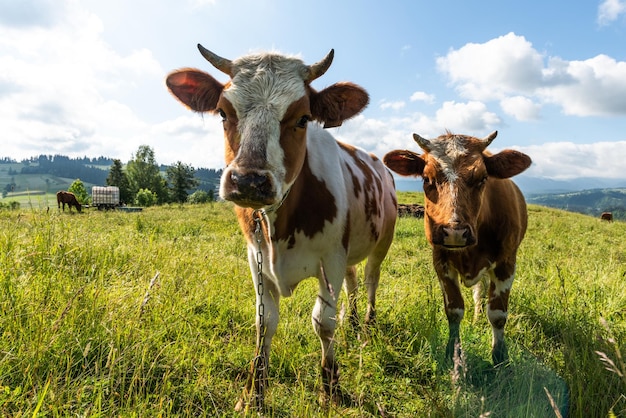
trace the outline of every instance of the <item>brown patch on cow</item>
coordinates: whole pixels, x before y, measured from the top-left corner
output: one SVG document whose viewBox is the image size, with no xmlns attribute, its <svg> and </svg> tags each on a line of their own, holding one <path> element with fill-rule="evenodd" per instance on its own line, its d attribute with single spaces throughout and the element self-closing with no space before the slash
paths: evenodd
<svg viewBox="0 0 626 418">
<path fill-rule="evenodd" d="M 439 280 L 443 289 L 444 289 L 444 293 L 447 297 L 445 307 L 447 317 L 456 323 L 460 322 L 462 318 L 451 318 L 451 315 L 456 315 L 456 313 L 450 311 L 458 309 L 464 310 L 464 300 L 460 291 L 458 284 L 453 280 L 446 276 L 442 276 Z"/>
<path fill-rule="evenodd" d="M 240 227 L 246 239 L 253 239 L 255 235 L 254 234 L 256 228 L 255 213 L 255 209 L 250 208 L 246 208 L 235 205 L 234 208 Z M 269 232 L 267 229 L 267 223 L 262 220 L 261 225 L 263 236 L 265 237 L 269 236 Z"/>
<path fill-rule="evenodd" d="M 350 212 L 348 212 L 347 215 L 345 224 L 344 231 L 342 238 L 342 245 L 344 249 L 348 252 L 350 236 L 350 231 L 351 233 L 350 226 Z"/>
<path fill-rule="evenodd" d="M 345 166 L 349 173 L 352 181 L 353 186 L 354 196 L 358 198 L 362 190 L 361 185 L 359 181 L 359 179 L 354 173 L 349 165 Z"/>
<path fill-rule="evenodd" d="M 327 187 L 324 181 L 319 180 L 312 172 L 307 160 L 305 157 L 300 174 L 293 185 L 287 198 L 278 210 L 275 225 L 274 239 L 289 242 L 288 248 L 294 248 L 297 232 L 301 232 L 308 238 L 312 238 L 318 233 L 322 232 L 327 221 L 332 222 L 337 216 L 338 210 L 334 197 Z"/>
<path fill-rule="evenodd" d="M 218 108 L 222 111 L 225 117 L 222 122 L 224 131 L 225 147 L 225 161 L 228 166 L 235 158 L 239 150 L 241 140 L 238 128 L 238 120 L 237 113 L 232 104 L 229 100 L 222 96 L 217 104 Z"/>
<path fill-rule="evenodd" d="M 489 308 L 492 310 L 499 310 L 507 313 L 510 293 L 510 289 L 503 290 L 500 294 L 496 296 L 494 295 L 495 287 L 495 283 L 490 283 L 489 292 Z"/>
<path fill-rule="evenodd" d="M 350 170 L 355 191 L 355 196 L 360 197 L 358 192 L 363 191 L 364 207 L 364 212 L 366 216 L 370 221 L 370 232 L 375 241 L 379 239 L 380 233 L 375 220 L 381 217 L 382 212 L 381 201 L 382 203 L 383 188 L 382 181 L 377 177 L 370 164 L 363 160 L 358 153 L 356 148 L 350 145 L 339 143 L 341 148 L 346 151 L 362 174 L 363 183 L 361 184 L 358 177 Z"/>
<path fill-rule="evenodd" d="M 284 152 L 284 165 L 286 169 L 285 182 L 290 183 L 296 178 L 299 173 L 306 155 L 306 127 L 298 126 L 299 121 L 304 117 L 310 119 L 309 100 L 308 96 L 304 96 L 289 106 L 281 122 L 280 145 Z"/>
</svg>

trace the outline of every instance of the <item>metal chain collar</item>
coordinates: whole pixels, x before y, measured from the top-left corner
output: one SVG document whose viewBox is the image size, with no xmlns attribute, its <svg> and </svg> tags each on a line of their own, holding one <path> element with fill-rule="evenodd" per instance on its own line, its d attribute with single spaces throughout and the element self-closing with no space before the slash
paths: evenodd
<svg viewBox="0 0 626 418">
<path fill-rule="evenodd" d="M 258 386 L 255 391 L 256 405 L 258 409 L 262 409 L 264 404 L 264 399 L 266 382 L 265 379 L 267 371 L 267 358 L 264 345 L 266 329 L 265 324 L 265 316 L 263 298 L 264 293 L 263 272 L 263 257 L 262 253 L 263 233 L 261 224 L 262 220 L 266 215 L 263 209 L 254 211 L 255 232 L 254 232 L 257 245 L 256 259 L 257 265 L 257 294 L 258 298 L 257 311 L 259 328 L 257 334 L 257 354 L 253 361 L 253 387 L 258 381 Z M 262 376 L 257 380 L 258 375 Z"/>
</svg>

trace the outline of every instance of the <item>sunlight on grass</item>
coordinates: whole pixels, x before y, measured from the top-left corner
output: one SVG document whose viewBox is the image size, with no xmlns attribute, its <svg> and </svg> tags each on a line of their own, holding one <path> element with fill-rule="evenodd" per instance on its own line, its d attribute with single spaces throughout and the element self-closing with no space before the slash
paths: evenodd
<svg viewBox="0 0 626 418">
<path fill-rule="evenodd" d="M 216 203 L 209 205 L 151 207 L 139 213 L 85 211 L 81 214 L 23 206 L 19 211 L 0 210 L 0 416 L 230 416 L 243 387 L 254 351 L 254 294 L 246 257 L 246 249 L 230 204 Z M 626 223 L 602 223 L 594 218 L 531 205 L 529 231 L 520 249 L 507 329 L 511 363 L 495 370 L 490 363 L 491 330 L 485 317 L 464 320 L 461 330 L 463 353 L 460 375 L 454 376 L 444 357 L 447 329 L 441 294 L 420 219 L 400 217 L 390 255 L 384 263 L 378 298 L 378 319 L 375 327 L 338 325 L 337 354 L 341 367 L 341 384 L 352 398 L 352 405 L 324 408 L 318 404 L 320 347 L 310 322 L 316 291 L 316 280 L 305 280 L 290 298 L 281 300 L 281 322 L 272 346 L 268 416 L 520 417 L 539 416 L 605 417 L 626 415 L 624 355 L 626 298 Z M 400 202 L 421 203 L 421 193 L 402 193 Z M 367 298 L 362 290 L 359 295 L 359 313 L 363 317 Z M 472 304 L 469 290 L 463 290 L 470 313 Z"/>
</svg>

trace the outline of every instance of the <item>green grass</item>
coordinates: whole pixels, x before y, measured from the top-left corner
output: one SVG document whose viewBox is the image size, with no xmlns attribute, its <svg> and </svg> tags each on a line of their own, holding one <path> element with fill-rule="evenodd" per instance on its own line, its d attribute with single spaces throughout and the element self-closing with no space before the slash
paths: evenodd
<svg viewBox="0 0 626 418">
<path fill-rule="evenodd" d="M 254 292 L 248 269 L 245 245 L 229 203 L 149 208 L 140 213 L 85 211 L 81 214 L 24 207 L 17 211 L 0 211 L 0 416 L 94 417 L 129 416 L 238 416 L 232 410 L 243 388 L 254 349 Z M 322 408 L 318 402 L 320 347 L 309 320 L 316 293 L 315 280 L 303 281 L 292 297 L 282 299 L 280 325 L 272 347 L 269 389 L 266 398 L 268 416 L 338 416 L 531 417 L 557 416 L 546 393 L 561 407 L 569 402 L 569 417 L 625 416 L 626 412 L 626 380 L 615 371 L 626 372 L 623 362 L 626 333 L 626 223 L 607 224 L 590 217 L 531 205 L 529 231 L 520 249 L 516 283 L 513 288 L 507 333 L 511 365 L 495 371 L 489 363 L 491 330 L 485 317 L 472 323 L 470 290 L 465 291 L 468 315 L 462 326 L 463 353 L 459 375 L 454 376 L 444 359 L 447 330 L 441 293 L 431 263 L 430 249 L 424 237 L 422 219 L 400 218 L 389 258 L 384 262 L 378 298 L 378 323 L 372 330 L 337 327 L 337 350 L 343 387 L 353 396 L 354 405 Z M 401 193 L 400 202 L 421 202 L 421 193 Z M 615 363 L 616 371 L 607 370 L 599 352 Z M 359 297 L 361 316 L 365 305 L 365 291 Z"/>
</svg>

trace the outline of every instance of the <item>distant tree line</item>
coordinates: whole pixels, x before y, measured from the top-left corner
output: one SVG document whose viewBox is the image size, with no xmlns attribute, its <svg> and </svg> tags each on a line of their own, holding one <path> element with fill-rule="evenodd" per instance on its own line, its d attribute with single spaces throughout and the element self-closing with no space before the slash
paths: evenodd
<svg viewBox="0 0 626 418">
<path fill-rule="evenodd" d="M 154 150 L 143 144 L 124 166 L 121 160 L 103 157 L 91 158 L 72 158 L 61 155 L 42 155 L 23 160 L 19 169 L 9 168 L 9 175 L 14 176 L 21 174 L 45 174 L 76 179 L 68 189 L 75 194 L 81 203 L 89 204 L 90 197 L 84 183 L 99 185 L 117 186 L 120 190 L 120 201 L 124 204 L 146 206 L 168 203 L 200 203 L 215 200 L 215 193 L 221 174 L 221 170 L 201 168 L 196 170 L 191 166 L 179 161 L 172 166 L 160 165 L 156 162 Z M 16 179 L 12 177 L 10 183 L 3 188 L 2 192 L 4 197 L 16 188 Z M 6 157 L 0 159 L 0 164 L 18 164 L 16 160 Z"/>
<path fill-rule="evenodd" d="M 214 200 L 216 186 L 222 171 L 205 169 L 196 170 L 191 166 L 179 161 L 170 166 L 161 166 L 157 164 L 154 151 L 151 147 L 142 144 L 125 167 L 119 159 L 113 160 L 106 181 L 106 185 L 117 186 L 120 190 L 120 200 L 125 203 L 131 203 L 143 206 L 150 206 L 155 204 L 192 202 L 193 203 L 201 203 Z"/>
<path fill-rule="evenodd" d="M 22 161 L 23 166 L 20 171 L 21 174 L 48 174 L 60 177 L 69 178 L 79 178 L 86 182 L 96 184 L 103 184 L 106 178 L 106 171 L 91 165 L 110 165 L 113 160 L 102 157 L 98 159 L 80 158 L 70 158 L 66 156 L 58 155 L 51 156 L 47 155 L 39 155 L 41 156 Z M 10 175 L 15 173 L 9 172 Z"/>
</svg>

